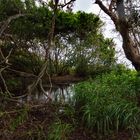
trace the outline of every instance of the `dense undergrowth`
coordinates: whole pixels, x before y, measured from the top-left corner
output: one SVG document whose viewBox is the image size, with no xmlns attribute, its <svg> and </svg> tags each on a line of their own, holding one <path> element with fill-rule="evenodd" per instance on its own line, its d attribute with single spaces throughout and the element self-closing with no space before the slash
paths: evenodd
<svg viewBox="0 0 140 140">
<path fill-rule="evenodd" d="M 75 108 L 77 109 L 80 116 L 82 115 L 81 120 L 85 126 L 89 129 L 94 130 L 98 133 L 101 134 L 105 134 L 105 135 L 113 131 L 114 132 L 118 133 L 120 131 L 124 130 L 129 131 L 132 135 L 136 133 L 135 132 L 139 131 L 140 121 L 140 110 L 138 98 L 139 96 L 139 90 L 140 88 L 138 82 L 140 80 L 137 76 L 136 73 L 126 71 L 126 73 L 119 74 L 119 73 L 112 72 L 109 74 L 104 74 L 95 78 L 94 80 L 89 80 L 89 81 L 78 84 L 75 89 L 75 93 L 76 93 L 74 97 L 75 101 Z"/>
<path fill-rule="evenodd" d="M 20 104 L 17 102 L 11 101 L 9 97 L 1 94 L 0 120 L 0 138 L 5 140 L 6 139 L 26 139 L 59 140 L 96 140 L 100 139 L 105 140 L 119 140 L 117 139 L 126 140 L 138 140 L 140 136 L 139 137 L 140 125 L 140 104 L 139 99 L 140 85 L 139 87 L 140 78 L 138 74 L 134 71 L 126 70 L 122 72 L 118 71 L 113 71 L 109 73 L 99 75 L 99 76 L 77 84 L 74 87 L 74 94 L 72 97 L 71 102 L 62 103 L 60 102 L 51 102 L 43 104 Z"/>
</svg>

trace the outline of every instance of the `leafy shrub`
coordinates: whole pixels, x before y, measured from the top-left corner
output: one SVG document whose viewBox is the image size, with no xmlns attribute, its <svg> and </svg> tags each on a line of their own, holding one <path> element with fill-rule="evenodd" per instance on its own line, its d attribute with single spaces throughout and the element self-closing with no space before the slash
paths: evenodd
<svg viewBox="0 0 140 140">
<path fill-rule="evenodd" d="M 140 120 L 140 109 L 138 106 L 136 89 L 138 88 L 138 83 L 136 87 L 135 83 L 137 78 L 137 82 L 140 81 L 135 72 L 131 71 L 128 71 L 128 72 L 120 74 L 121 73 L 112 72 L 109 74 L 104 74 L 100 76 L 98 76 L 93 80 L 88 80 L 90 81 L 80 83 L 75 86 L 74 104 L 79 116 L 79 119 L 82 114 L 82 116 L 81 120 L 86 127 L 90 129 L 95 130 L 99 133 L 106 134 L 113 130 L 117 132 L 122 129 L 127 130 L 131 130 L 131 132 L 136 132 L 138 128 L 139 130 Z"/>
<path fill-rule="evenodd" d="M 63 123 L 63 122 L 59 120 L 59 121 L 54 122 L 50 127 L 49 129 L 49 133 L 48 140 L 67 140 L 68 139 L 68 135 L 72 132 L 73 128 L 71 124 Z"/>
<path fill-rule="evenodd" d="M 16 130 L 16 128 L 20 125 L 25 122 L 25 121 L 28 117 L 28 109 L 26 108 L 24 109 L 18 112 L 20 113 L 13 119 L 15 120 L 12 120 L 10 127 L 10 128 L 12 131 Z"/>
</svg>

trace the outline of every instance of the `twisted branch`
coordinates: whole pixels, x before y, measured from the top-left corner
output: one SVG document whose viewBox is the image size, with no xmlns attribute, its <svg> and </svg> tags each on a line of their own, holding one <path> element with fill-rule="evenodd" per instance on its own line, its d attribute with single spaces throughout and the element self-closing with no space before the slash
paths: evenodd
<svg viewBox="0 0 140 140">
<path fill-rule="evenodd" d="M 25 16 L 25 14 L 15 14 L 17 15 L 10 16 L 7 20 L 0 23 L 1 24 L 3 24 L 0 29 L 0 38 L 4 32 L 7 28 L 11 21 L 17 19 L 17 18 Z"/>
</svg>

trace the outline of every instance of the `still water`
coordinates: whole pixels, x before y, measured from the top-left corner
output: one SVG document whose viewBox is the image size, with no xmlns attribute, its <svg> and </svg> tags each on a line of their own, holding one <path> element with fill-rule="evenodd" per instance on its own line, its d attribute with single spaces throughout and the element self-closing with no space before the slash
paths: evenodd
<svg viewBox="0 0 140 140">
<path fill-rule="evenodd" d="M 20 100 L 21 103 L 32 102 L 44 103 L 48 101 L 48 96 L 47 96 L 50 92 L 50 94 L 52 101 L 60 102 L 64 103 L 69 102 L 69 104 L 72 100 L 72 98 L 74 94 L 74 84 L 57 84 L 59 85 L 54 85 L 51 87 L 48 86 L 50 85 L 45 85 L 44 87 L 45 93 L 38 89 L 35 90 L 32 94 L 22 98 Z"/>
</svg>

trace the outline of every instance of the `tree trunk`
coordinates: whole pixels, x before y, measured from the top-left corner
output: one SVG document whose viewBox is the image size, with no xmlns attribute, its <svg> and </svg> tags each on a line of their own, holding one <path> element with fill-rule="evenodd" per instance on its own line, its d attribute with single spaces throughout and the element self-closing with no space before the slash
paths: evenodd
<svg viewBox="0 0 140 140">
<path fill-rule="evenodd" d="M 123 48 L 126 58 L 130 60 L 137 71 L 140 71 L 140 56 L 138 43 L 134 42 L 132 38 L 132 36 L 130 36 L 130 26 L 127 21 L 125 13 L 124 0 L 114 0 L 116 7 L 116 11 L 117 13 L 112 12 L 112 10 L 110 10 L 103 4 L 101 0 L 96 0 L 96 4 L 98 4 L 101 9 L 109 16 L 110 16 L 111 19 L 114 23 L 116 28 L 119 32 L 122 38 L 123 42 L 122 48 Z"/>
</svg>

